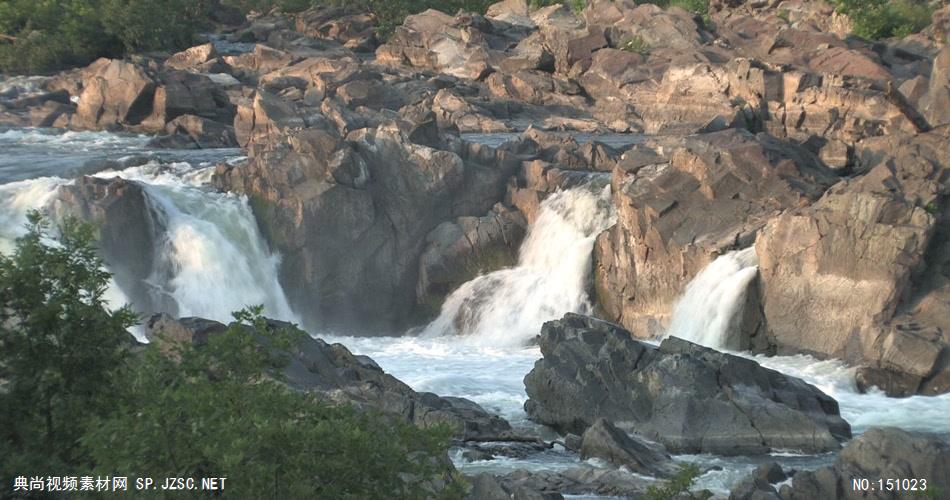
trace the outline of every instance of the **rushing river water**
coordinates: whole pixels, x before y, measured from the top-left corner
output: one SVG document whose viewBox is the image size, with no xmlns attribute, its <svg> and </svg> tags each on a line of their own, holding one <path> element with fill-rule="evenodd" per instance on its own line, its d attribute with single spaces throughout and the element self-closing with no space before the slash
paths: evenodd
<svg viewBox="0 0 950 500">
<path fill-rule="evenodd" d="M 215 163 L 241 160 L 239 150 L 159 151 L 148 149 L 146 137 L 104 133 L 14 129 L 0 132 L 0 250 L 9 252 L 14 238 L 22 233 L 27 210 L 47 207 L 55 198 L 55 191 L 78 175 L 119 176 L 142 183 L 152 208 L 165 222 L 161 253 L 167 277 L 153 284 L 158 292 L 171 298 L 180 315 L 196 315 L 227 321 L 231 312 L 248 304 L 265 303 L 268 316 L 295 320 L 277 280 L 279 257 L 268 251 L 244 197 L 216 192 L 207 185 Z M 484 275 L 462 286 L 448 300 L 440 318 L 416 335 L 381 338 L 357 338 L 314 332 L 375 359 L 384 369 L 417 390 L 469 398 L 506 418 L 518 429 L 554 436 L 525 418 L 523 378 L 540 356 L 538 349 L 528 345 L 544 321 L 571 312 L 587 312 L 591 306 L 585 291 L 590 271 L 590 256 L 595 236 L 613 222 L 612 208 L 606 188 L 585 186 L 548 197 L 523 246 L 517 267 Z M 950 395 L 893 399 L 879 393 L 859 394 L 855 387 L 853 370 L 836 361 L 820 361 L 807 356 L 754 358 L 765 366 L 807 380 L 838 400 L 843 414 L 857 435 L 871 426 L 885 425 L 950 434 Z M 719 349 L 729 345 L 723 336 L 754 272 L 755 256 L 748 251 L 722 257 L 696 278 L 677 308 L 670 332 Z M 774 460 L 797 469 L 818 467 L 831 461 L 834 455 L 807 456 L 790 451 L 759 457 L 684 456 L 679 458 L 722 468 L 703 475 L 698 485 L 723 493 L 759 463 Z M 527 458 L 464 463 L 458 453 L 455 461 L 464 471 L 555 470 L 577 465 L 577 456 L 558 447 Z M 508 136 L 469 137 L 497 145 Z M 115 286 L 110 295 L 117 304 L 126 299 Z M 616 139 L 617 146 L 635 141 L 629 137 Z"/>
</svg>

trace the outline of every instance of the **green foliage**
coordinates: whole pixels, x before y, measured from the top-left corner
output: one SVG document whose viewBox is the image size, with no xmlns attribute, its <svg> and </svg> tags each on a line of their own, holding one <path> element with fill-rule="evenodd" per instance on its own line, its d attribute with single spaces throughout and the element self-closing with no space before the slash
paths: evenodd
<svg viewBox="0 0 950 500">
<path fill-rule="evenodd" d="M 637 3 L 650 3 L 665 8 L 674 7 L 678 7 L 697 16 L 702 22 L 704 26 L 711 26 L 711 19 L 708 13 L 708 0 L 650 0 Z"/>
<path fill-rule="evenodd" d="M 127 356 L 130 336 L 125 330 L 138 320 L 127 306 L 110 313 L 103 298 L 110 279 L 93 245 L 93 228 L 69 219 L 60 227 L 59 245 L 49 245 L 50 231 L 36 212 L 29 214 L 28 233 L 18 240 L 15 252 L 11 256 L 0 255 L 0 377 L 0 393 L 0 477 L 8 478 L 14 473 L 63 473 L 62 464 L 75 464 L 85 459 L 85 452 L 77 440 L 88 429 L 87 421 L 79 416 L 110 411 L 116 400 L 115 387 L 120 383 L 119 370 Z"/>
<path fill-rule="evenodd" d="M 679 498 L 684 494 L 689 494 L 690 488 L 694 482 L 701 474 L 700 470 L 696 465 L 690 464 L 681 466 L 680 471 L 675 475 L 661 485 L 650 486 L 647 491 L 644 498 L 648 500 L 671 500 Z"/>
<path fill-rule="evenodd" d="M 902 37 L 919 31 L 929 25 L 932 17 L 933 9 L 927 2 L 920 0 L 833 0 L 837 11 L 849 16 L 853 23 L 853 34 L 871 40 L 876 40 L 892 37 Z"/>
<path fill-rule="evenodd" d="M 110 279 L 95 251 L 92 227 L 69 219 L 62 225 L 57 244 L 38 214 L 32 213 L 27 235 L 19 239 L 13 255 L 0 257 L 0 432 L 0 479 L 9 486 L 17 475 L 113 474 L 117 472 L 150 477 L 226 477 L 225 489 L 235 498 L 314 498 L 337 499 L 388 498 L 462 498 L 462 487 L 447 463 L 448 428 L 420 430 L 402 419 L 321 403 L 280 383 L 289 353 L 304 334 L 298 330 L 270 328 L 259 306 L 235 313 L 236 323 L 198 345 L 166 339 L 133 350 L 126 329 L 138 320 L 127 307 L 109 312 L 103 298 Z M 179 498 L 181 493 L 156 490 L 149 496 Z M 433 482 L 446 484 L 443 490 L 432 491 Z"/>
<path fill-rule="evenodd" d="M 776 14 L 776 18 L 777 17 L 783 21 L 788 24 L 790 24 L 790 14 L 789 10 L 785 9 L 779 9 Z"/>
<path fill-rule="evenodd" d="M 98 57 L 119 57 L 128 52 L 150 50 L 180 50 L 193 44 L 195 33 L 207 27 L 213 0 L 10 0 L 0 4 L 0 71 L 16 73 L 49 71 L 88 63 Z"/>
<path fill-rule="evenodd" d="M 636 35 L 622 42 L 619 48 L 624 51 L 637 53 L 645 56 L 649 54 L 651 47 L 649 43 L 644 40 L 642 36 Z"/>
<path fill-rule="evenodd" d="M 160 341 L 127 369 L 127 391 L 114 414 L 100 420 L 84 440 L 102 473 L 115 470 L 148 471 L 152 476 L 195 477 L 212 475 L 231 478 L 229 488 L 247 498 L 391 498 L 424 498 L 426 481 L 447 471 L 443 463 L 432 458 L 443 456 L 449 431 L 423 431 L 403 421 L 341 407 L 329 407 L 279 384 L 279 374 L 285 360 L 278 354 L 290 348 L 300 334 L 298 330 L 268 328 L 259 308 L 235 313 L 237 321 L 225 332 L 211 337 L 204 346 Z"/>
<path fill-rule="evenodd" d="M 529 6 L 533 9 L 554 5 L 562 4 L 568 7 L 576 14 L 581 12 L 587 5 L 587 0 L 529 0 Z"/>
</svg>

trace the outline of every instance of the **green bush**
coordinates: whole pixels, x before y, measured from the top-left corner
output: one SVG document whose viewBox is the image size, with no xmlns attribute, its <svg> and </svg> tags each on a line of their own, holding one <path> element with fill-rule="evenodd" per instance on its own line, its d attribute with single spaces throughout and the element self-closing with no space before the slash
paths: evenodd
<svg viewBox="0 0 950 500">
<path fill-rule="evenodd" d="M 164 340 L 133 350 L 126 329 L 138 320 L 127 307 L 110 313 L 102 299 L 110 279 L 95 251 L 92 227 L 70 220 L 63 225 L 58 245 L 50 242 L 52 235 L 34 212 L 27 235 L 19 240 L 12 256 L 0 255 L 0 481 L 9 486 L 18 476 L 130 474 L 151 477 L 226 477 L 225 490 L 233 498 L 305 498 L 338 499 L 387 498 L 461 498 L 462 490 L 447 462 L 448 429 L 421 430 L 401 419 L 324 404 L 281 384 L 279 374 L 286 361 L 283 354 L 303 333 L 295 329 L 276 330 L 268 327 L 259 307 L 235 313 L 236 322 L 201 346 Z M 154 496 L 180 499 L 180 492 L 155 490 Z M 432 491 L 433 480 L 448 486 L 437 493 Z"/>
<path fill-rule="evenodd" d="M 918 0 L 833 0 L 837 11 L 849 16 L 853 23 L 853 34 L 866 39 L 875 40 L 892 37 L 902 37 L 919 31 L 929 25 L 931 21 L 933 10 L 926 1 Z"/>
<path fill-rule="evenodd" d="M 649 54 L 651 47 L 649 43 L 644 40 L 642 36 L 637 35 L 625 40 L 621 45 L 620 49 L 625 51 L 637 53 L 645 56 Z"/>
<path fill-rule="evenodd" d="M 690 494 L 690 489 L 697 478 L 701 475 L 701 471 L 697 465 L 690 464 L 681 466 L 679 471 L 671 478 L 659 485 L 650 486 L 645 495 L 646 500 L 675 500 L 685 498 L 705 499 L 710 496 L 701 493 L 695 494 Z"/>
<path fill-rule="evenodd" d="M 86 64 L 99 57 L 118 57 L 133 51 L 154 50 L 180 50 L 193 44 L 197 32 L 208 27 L 209 14 L 214 2 L 210 0 L 10 0 L 0 4 L 0 71 L 13 73 L 44 72 Z"/>
<path fill-rule="evenodd" d="M 88 456 L 78 439 L 88 430 L 88 421 L 81 416 L 108 413 L 117 402 L 116 389 L 121 385 L 120 372 L 131 344 L 126 328 L 138 321 L 129 308 L 123 308 L 113 312 L 108 311 L 103 298 L 110 278 L 93 246 L 93 231 L 89 226 L 70 220 L 61 227 L 60 245 L 49 245 L 50 232 L 39 216 L 35 212 L 29 216 L 29 232 L 19 239 L 14 253 L 9 256 L 0 254 L 0 421 L 0 476 L 5 480 L 14 474 L 62 474 L 66 466 L 82 463 Z"/>
</svg>

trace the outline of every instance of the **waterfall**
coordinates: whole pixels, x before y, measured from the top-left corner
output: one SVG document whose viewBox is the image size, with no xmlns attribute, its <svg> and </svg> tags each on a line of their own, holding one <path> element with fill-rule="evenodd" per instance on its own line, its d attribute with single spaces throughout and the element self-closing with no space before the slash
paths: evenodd
<svg viewBox="0 0 950 500">
<path fill-rule="evenodd" d="M 567 312 L 589 313 L 591 308 L 587 293 L 591 264 L 591 255 L 596 236 L 614 223 L 609 187 L 600 188 L 584 185 L 552 194 L 542 202 L 538 216 L 521 247 L 517 266 L 482 275 L 462 285 L 449 296 L 443 305 L 440 316 L 423 330 L 422 336 L 467 335 L 473 342 L 493 346 L 526 344 L 538 334 L 541 325 L 546 321 L 559 318 Z"/>
<path fill-rule="evenodd" d="M 758 261 L 753 247 L 738 251 L 734 251 L 720 256 L 699 273 L 687 286 L 684 294 L 675 306 L 670 326 L 665 336 L 674 336 L 709 347 L 719 349 L 736 347 L 735 342 L 730 337 L 738 328 L 738 321 L 745 303 L 748 286 L 755 277 L 758 271 L 757 265 Z"/>
<path fill-rule="evenodd" d="M 144 165 L 97 173 L 102 178 L 120 177 L 141 183 L 153 214 L 160 219 L 165 230 L 159 237 L 155 263 L 148 281 L 154 293 L 166 299 L 155 304 L 169 304 L 167 309 L 147 312 L 168 312 L 178 316 L 198 316 L 225 322 L 232 321 L 232 312 L 250 305 L 263 304 L 268 317 L 297 322 L 278 280 L 279 256 L 268 250 L 245 197 L 212 191 L 205 187 L 213 167 L 196 167 L 186 162 L 166 163 L 151 161 Z M 0 251 L 9 252 L 13 247 L 13 240 L 24 233 L 25 214 L 29 209 L 46 209 L 56 198 L 57 189 L 72 181 L 56 177 L 45 177 L 0 185 Z M 107 295 L 112 305 L 128 296 L 116 286 Z M 132 304 L 141 311 L 143 304 Z"/>
</svg>

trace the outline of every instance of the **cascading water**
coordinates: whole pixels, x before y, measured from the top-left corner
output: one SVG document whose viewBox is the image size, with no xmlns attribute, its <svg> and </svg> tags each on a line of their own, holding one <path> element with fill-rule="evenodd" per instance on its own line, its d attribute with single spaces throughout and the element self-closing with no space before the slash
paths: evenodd
<svg viewBox="0 0 950 500">
<path fill-rule="evenodd" d="M 244 196 L 216 192 L 205 188 L 214 167 L 206 165 L 195 166 L 189 162 L 167 162 L 156 159 L 139 166 L 93 174 L 101 178 L 121 177 L 141 183 L 153 213 L 161 220 L 164 231 L 159 240 L 156 263 L 149 281 L 155 293 L 165 296 L 173 306 L 171 312 L 179 316 L 197 316 L 228 322 L 232 312 L 250 305 L 263 304 L 269 317 L 297 322 L 276 277 L 280 258 L 268 251 Z M 142 137 L 100 133 L 54 134 L 45 131 L 17 130 L 1 134 L 0 142 L 15 141 L 18 147 L 37 157 L 46 155 L 53 143 L 54 161 L 44 165 L 41 173 L 49 176 L 18 181 L 16 176 L 3 177 L 4 171 L 0 171 L 0 198 L 0 251 L 7 253 L 12 250 L 14 239 L 23 234 L 27 210 L 48 208 L 55 199 L 58 188 L 73 181 L 60 175 L 73 172 L 89 160 L 84 156 L 65 161 L 68 157 L 60 154 L 60 150 L 72 149 L 85 152 L 96 160 L 110 157 L 125 146 L 132 151 L 143 151 Z M 217 161 L 236 156 L 237 150 L 196 151 L 194 163 L 217 155 Z M 114 307 L 124 303 L 126 295 L 116 287 L 112 287 L 107 295 Z M 0 164 L 14 164 L 17 158 L 3 155 Z M 176 157 L 187 156 L 189 152 L 175 152 Z"/>
<path fill-rule="evenodd" d="M 264 304 L 267 316 L 296 322 L 277 277 L 279 258 L 268 251 L 246 200 L 240 196 L 207 191 L 199 188 L 206 182 L 211 168 L 194 170 L 188 163 L 175 163 L 167 166 L 151 163 L 144 166 L 131 168 L 118 172 L 104 172 L 96 175 L 100 177 L 118 176 L 143 183 L 149 204 L 165 229 L 159 244 L 158 259 L 149 280 L 157 292 L 173 299 L 178 317 L 197 316 L 224 322 L 230 321 L 232 312 L 249 305 Z"/>
<path fill-rule="evenodd" d="M 754 249 L 750 248 L 731 252 L 719 257 L 705 268 L 688 284 L 684 294 L 674 308 L 670 326 L 665 336 L 674 336 L 709 347 L 721 349 L 726 348 L 733 349 L 738 346 L 738 339 L 732 338 L 738 329 L 738 321 L 746 301 L 747 290 L 752 280 L 756 278 L 758 261 Z"/>
<path fill-rule="evenodd" d="M 546 199 L 520 250 L 518 266 L 477 277 L 461 286 L 446 299 L 439 317 L 424 329 L 422 336 L 467 335 L 469 341 L 489 346 L 523 345 L 535 337 L 544 321 L 560 318 L 566 312 L 589 312 L 591 307 L 587 294 L 593 244 L 597 236 L 614 223 L 609 187 L 596 187 L 586 185 L 555 193 Z"/>
</svg>

